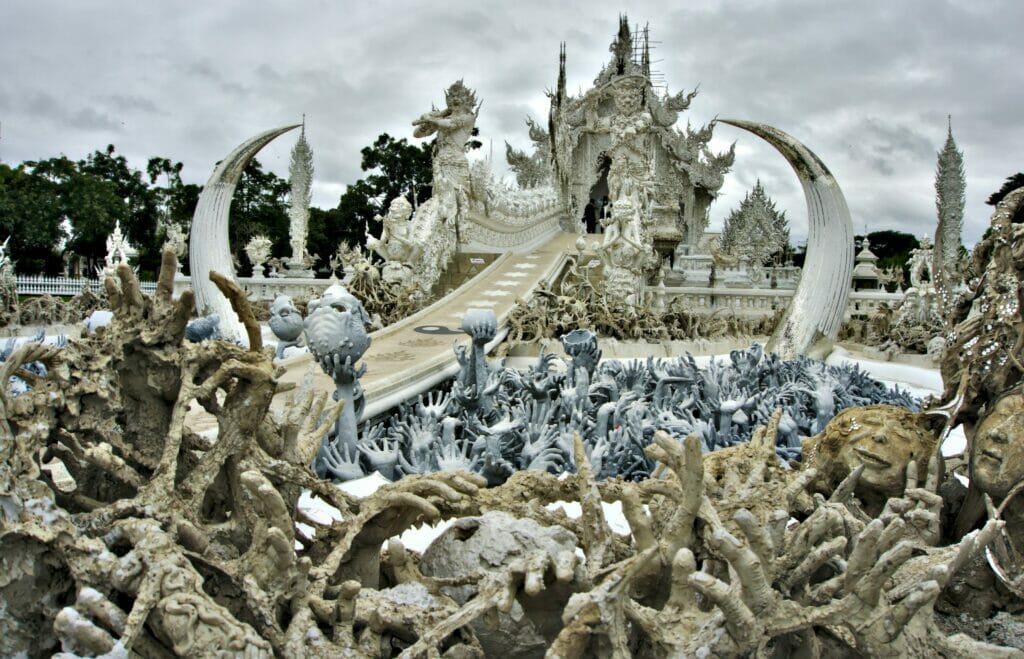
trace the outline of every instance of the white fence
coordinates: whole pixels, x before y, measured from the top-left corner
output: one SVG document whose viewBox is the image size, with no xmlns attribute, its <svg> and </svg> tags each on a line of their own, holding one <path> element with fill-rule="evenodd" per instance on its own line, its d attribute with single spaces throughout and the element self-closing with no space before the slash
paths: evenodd
<svg viewBox="0 0 1024 659">
<path fill-rule="evenodd" d="M 666 287 L 662 289 L 648 285 L 645 290 L 649 296 L 664 295 L 666 303 L 678 298 L 685 299 L 687 310 L 696 314 L 705 315 L 720 311 L 728 311 L 739 316 L 754 317 L 770 315 L 789 305 L 795 291 L 791 289 L 737 289 L 722 287 Z M 849 319 L 854 316 L 869 316 L 875 313 L 883 303 L 892 308 L 895 304 L 903 299 L 903 293 L 888 293 L 882 290 L 873 291 L 850 291 L 844 318 Z"/>
<path fill-rule="evenodd" d="M 93 279 L 37 276 L 20 276 L 16 277 L 16 289 L 18 295 L 42 295 L 47 294 L 55 296 L 72 296 L 76 295 L 86 288 L 97 294 L 103 290 L 102 281 Z M 156 288 L 156 282 L 142 281 L 139 286 L 145 293 L 153 293 Z"/>
</svg>

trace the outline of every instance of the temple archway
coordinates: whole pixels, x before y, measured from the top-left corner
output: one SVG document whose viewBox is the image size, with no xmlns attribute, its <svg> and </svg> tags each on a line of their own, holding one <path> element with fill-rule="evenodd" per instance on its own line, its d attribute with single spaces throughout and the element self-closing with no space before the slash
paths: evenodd
<svg viewBox="0 0 1024 659">
<path fill-rule="evenodd" d="M 588 234 L 597 234 L 604 232 L 599 219 L 606 213 L 610 211 L 609 190 L 607 178 L 611 163 L 611 158 L 603 151 L 599 156 L 595 169 L 597 177 L 589 192 L 588 201 L 583 214 L 583 223 Z"/>
</svg>

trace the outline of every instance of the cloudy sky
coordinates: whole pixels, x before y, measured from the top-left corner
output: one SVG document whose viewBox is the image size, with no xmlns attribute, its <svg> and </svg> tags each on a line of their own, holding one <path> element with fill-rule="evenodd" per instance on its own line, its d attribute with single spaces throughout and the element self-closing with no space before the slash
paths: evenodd
<svg viewBox="0 0 1024 659">
<path fill-rule="evenodd" d="M 700 85 L 701 92 L 682 121 L 702 125 L 716 116 L 754 120 L 775 125 L 802 140 L 828 164 L 845 192 L 857 232 L 896 228 L 918 234 L 934 232 L 934 170 L 951 113 L 955 139 L 965 155 L 967 174 L 965 244 L 975 243 L 987 225 L 990 209 L 983 200 L 1011 174 L 1024 169 L 1024 39 L 1024 3 L 1013 0 L 945 2 L 934 0 L 831 2 L 811 0 L 652 3 L 632 2 L 474 1 L 396 2 L 231 0 L 199 3 L 4 0 L 0 5 L 0 161 L 11 164 L 63 154 L 76 159 L 111 142 L 139 169 L 153 155 L 183 161 L 186 181 L 204 183 L 215 163 L 243 140 L 267 128 L 299 121 L 304 112 L 315 160 L 314 206 L 333 207 L 345 186 L 361 177 L 359 150 L 382 132 L 412 139 L 410 121 L 443 99 L 443 89 L 460 76 L 484 100 L 479 122 L 484 156 L 492 143 L 496 161 L 502 160 L 504 141 L 526 148 L 525 116 L 546 117 L 546 90 L 555 86 L 559 42 L 567 42 L 569 90 L 587 89 L 607 58 L 620 11 L 633 23 L 650 24 L 656 65 L 672 92 Z M 717 127 L 713 146 L 723 149 L 737 141 L 737 161 L 712 211 L 712 226 L 717 226 L 758 178 L 790 217 L 795 237 L 806 233 L 806 213 L 798 182 L 780 156 L 753 136 L 725 125 Z M 293 138 L 285 136 L 259 154 L 264 165 L 285 177 Z"/>
</svg>

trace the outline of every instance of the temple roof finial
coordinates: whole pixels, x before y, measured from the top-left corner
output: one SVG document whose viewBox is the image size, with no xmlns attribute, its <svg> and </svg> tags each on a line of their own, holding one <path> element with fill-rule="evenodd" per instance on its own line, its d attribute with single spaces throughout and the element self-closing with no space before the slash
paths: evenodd
<svg viewBox="0 0 1024 659">
<path fill-rule="evenodd" d="M 649 26 L 645 25 L 643 32 L 643 44 L 641 65 L 642 73 L 646 77 L 650 78 L 651 73 L 650 66 L 649 33 Z"/>
<path fill-rule="evenodd" d="M 566 96 L 566 53 L 565 42 L 560 43 L 559 66 L 559 72 L 556 97 L 557 102 L 559 106 Z"/>
</svg>

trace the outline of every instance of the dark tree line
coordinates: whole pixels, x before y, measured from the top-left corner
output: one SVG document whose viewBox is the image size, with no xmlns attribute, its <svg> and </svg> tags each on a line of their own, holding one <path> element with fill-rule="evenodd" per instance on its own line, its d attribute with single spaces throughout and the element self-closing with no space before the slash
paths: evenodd
<svg viewBox="0 0 1024 659">
<path fill-rule="evenodd" d="M 106 254 L 105 241 L 117 222 L 139 252 L 138 265 L 142 277 L 154 277 L 159 268 L 159 256 L 169 225 L 189 226 L 202 186 L 182 182 L 183 163 L 160 157 L 149 158 L 144 171 L 132 168 L 111 144 L 77 162 L 62 156 L 36 161 L 27 161 L 13 167 L 0 162 L 0 242 L 10 237 L 8 249 L 20 274 L 59 274 L 63 265 L 61 248 L 84 259 L 90 275 Z M 401 195 L 416 207 L 431 196 L 433 142 L 412 145 L 404 138 L 396 139 L 385 133 L 361 151 L 361 168 L 367 175 L 348 186 L 333 209 L 310 208 L 307 251 L 320 256 L 322 269 L 341 243 L 364 244 L 366 227 L 377 236 L 381 226 L 374 218 L 385 213 L 391 201 Z M 288 255 L 288 182 L 253 160 L 243 173 L 231 207 L 230 245 L 238 263 L 247 264 L 244 247 L 249 238 L 260 233 L 270 238 L 274 257 Z M 868 234 L 880 268 L 907 267 L 910 251 L 918 247 L 917 237 L 899 231 L 881 231 Z M 987 202 L 993 205 L 1024 182 L 1024 173 L 1014 174 Z M 804 253 L 799 247 L 793 255 L 796 265 L 802 265 Z M 479 147 L 479 139 L 467 143 L 467 150 Z"/>
<path fill-rule="evenodd" d="M 150 158 L 145 172 L 130 167 L 126 158 L 109 145 L 104 151 L 95 151 L 84 159 L 75 161 L 63 156 L 36 161 L 26 161 L 14 167 L 0 163 L 0 241 L 10 237 L 9 250 L 20 274 L 57 274 L 62 270 L 63 252 L 72 253 L 85 260 L 84 269 L 91 273 L 106 255 L 106 239 L 118 221 L 124 234 L 139 249 L 139 272 L 152 275 L 159 268 L 159 252 L 169 223 L 188 225 L 201 187 L 182 183 L 180 173 L 183 165 L 164 158 Z"/>
<path fill-rule="evenodd" d="M 182 182 L 183 163 L 160 157 L 149 158 L 144 171 L 131 167 L 126 158 L 111 145 L 78 161 L 62 156 L 12 166 L 0 162 L 0 242 L 10 237 L 8 248 L 19 274 L 60 274 L 65 252 L 83 259 L 84 270 L 91 276 L 106 254 L 106 239 L 118 221 L 128 240 L 139 250 L 138 265 L 142 278 L 153 278 L 159 269 L 160 253 L 170 225 L 188 228 L 203 186 Z M 334 209 L 310 208 L 308 251 L 321 257 L 324 266 L 340 243 L 364 243 L 366 226 L 376 233 L 381 229 L 373 218 L 385 212 L 392 199 L 402 194 L 416 206 L 431 196 L 431 142 L 415 146 L 384 134 L 362 151 L 362 169 L 368 175 L 348 187 Z M 263 234 L 271 240 L 274 257 L 289 254 L 288 181 L 264 169 L 256 159 L 245 170 L 234 195 L 229 223 L 231 248 L 239 264 L 248 264 L 243 248 L 252 235 Z"/>
</svg>

